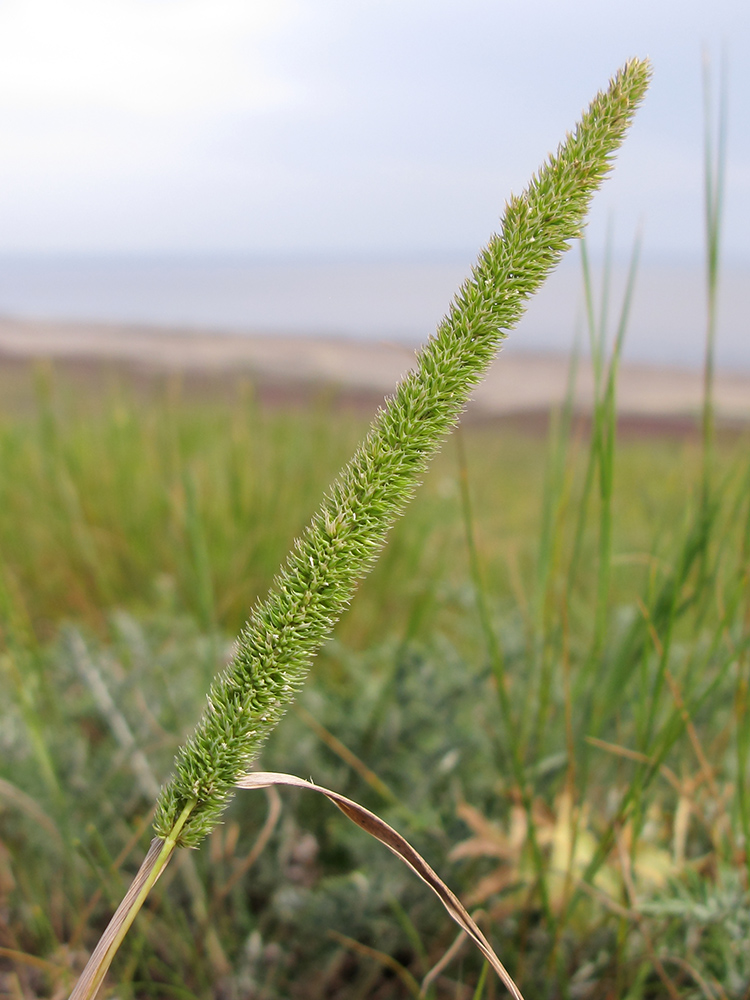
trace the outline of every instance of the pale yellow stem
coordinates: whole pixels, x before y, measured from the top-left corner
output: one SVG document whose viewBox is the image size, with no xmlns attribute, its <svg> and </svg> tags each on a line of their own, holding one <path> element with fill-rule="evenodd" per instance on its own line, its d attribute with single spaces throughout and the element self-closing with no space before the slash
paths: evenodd
<svg viewBox="0 0 750 1000">
<path fill-rule="evenodd" d="M 152 888 L 166 867 L 175 849 L 178 836 L 196 804 L 194 800 L 186 805 L 166 839 L 154 839 L 144 860 L 129 889 L 99 941 L 73 991 L 68 1000 L 94 1000 L 110 965 L 126 934 Z"/>
</svg>

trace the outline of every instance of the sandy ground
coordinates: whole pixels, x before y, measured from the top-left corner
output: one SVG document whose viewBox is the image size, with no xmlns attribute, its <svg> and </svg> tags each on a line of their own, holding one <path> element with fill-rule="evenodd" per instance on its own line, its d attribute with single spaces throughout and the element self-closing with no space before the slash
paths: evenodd
<svg viewBox="0 0 750 1000">
<path fill-rule="evenodd" d="M 246 371 L 258 378 L 293 383 L 329 383 L 350 390 L 387 394 L 414 362 L 414 351 L 399 344 L 264 334 L 238 335 L 131 326 L 4 319 L 0 319 L 0 360 L 46 358 L 74 361 L 93 360 L 130 363 L 156 370 L 214 373 Z M 568 360 L 557 356 L 501 353 L 482 385 L 475 390 L 473 408 L 489 416 L 547 410 L 565 398 L 568 373 Z M 651 418 L 682 418 L 699 413 L 702 397 L 702 376 L 700 372 L 623 364 L 618 381 L 618 410 L 624 416 Z M 721 372 L 716 376 L 715 399 L 718 417 L 730 421 L 750 421 L 750 375 Z M 577 403 L 583 410 L 592 403 L 593 385 L 591 365 L 582 361 L 578 375 Z"/>
</svg>

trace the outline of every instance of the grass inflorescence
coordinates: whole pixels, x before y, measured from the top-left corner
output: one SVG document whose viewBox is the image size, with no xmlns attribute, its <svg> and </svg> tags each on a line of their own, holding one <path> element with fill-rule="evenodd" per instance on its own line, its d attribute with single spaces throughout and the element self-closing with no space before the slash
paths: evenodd
<svg viewBox="0 0 750 1000">
<path fill-rule="evenodd" d="M 527 302 L 581 231 L 591 197 L 604 178 L 649 83 L 649 64 L 634 59 L 619 72 L 606 91 L 597 96 L 574 131 L 540 170 L 522 195 L 509 199 L 499 234 L 491 239 L 434 336 L 418 354 L 416 368 L 406 376 L 376 418 L 362 445 L 337 479 L 312 522 L 296 543 L 265 601 L 257 606 L 240 634 L 233 663 L 211 687 L 207 708 L 196 731 L 178 755 L 174 776 L 160 797 L 154 830 L 164 839 L 185 807 L 192 802 L 192 810 L 178 843 L 193 847 L 212 828 L 233 794 L 235 783 L 247 769 L 301 685 L 315 653 L 320 649 L 385 543 L 388 532 L 413 495 L 422 474 L 466 406 L 472 388 L 479 382 L 507 333 L 519 320 Z"/>
</svg>

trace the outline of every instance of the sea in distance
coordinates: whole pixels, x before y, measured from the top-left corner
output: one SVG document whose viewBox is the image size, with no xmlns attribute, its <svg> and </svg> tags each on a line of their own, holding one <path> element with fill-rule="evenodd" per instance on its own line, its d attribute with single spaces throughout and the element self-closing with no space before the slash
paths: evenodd
<svg viewBox="0 0 750 1000">
<path fill-rule="evenodd" d="M 357 257 L 273 259 L 233 257 L 0 256 L 0 317 L 135 324 L 209 332 L 268 333 L 389 340 L 418 345 L 433 331 L 471 267 L 471 257 L 379 259 Z M 627 324 L 624 359 L 634 362 L 695 368 L 703 364 L 706 322 L 705 276 L 701 263 L 642 262 L 639 266 Z M 577 337 L 585 353 L 588 338 L 581 260 L 575 252 L 567 257 L 530 305 L 527 314 L 507 342 L 506 350 L 569 354 Z M 725 265 L 721 270 L 715 359 L 719 368 L 750 372 L 750 265 Z M 602 266 L 593 265 L 595 308 L 598 317 L 606 297 L 610 340 L 618 326 L 627 279 L 627 263 L 613 264 L 605 296 Z"/>
</svg>

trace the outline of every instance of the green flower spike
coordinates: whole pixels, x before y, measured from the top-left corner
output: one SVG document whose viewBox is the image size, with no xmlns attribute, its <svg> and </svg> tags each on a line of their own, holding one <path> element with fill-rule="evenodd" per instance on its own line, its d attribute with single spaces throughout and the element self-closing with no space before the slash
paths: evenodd
<svg viewBox="0 0 750 1000">
<path fill-rule="evenodd" d="M 522 195 L 508 202 L 499 235 L 492 236 L 436 333 L 418 355 L 418 363 L 378 413 L 365 440 L 334 483 L 306 531 L 296 543 L 265 601 L 256 607 L 240 636 L 234 661 L 212 685 L 205 712 L 195 732 L 177 754 L 175 774 L 160 795 L 155 823 L 156 834 L 166 841 L 181 818 L 184 824 L 176 837 L 176 845 L 195 846 L 214 827 L 233 794 L 236 782 L 247 770 L 303 682 L 312 661 L 385 543 L 387 532 L 413 495 L 422 474 L 464 409 L 473 387 L 481 380 L 508 331 L 517 324 L 528 301 L 582 229 L 591 197 L 611 168 L 612 161 L 649 83 L 650 63 L 633 59 L 615 76 L 607 90 L 596 97 L 575 130 L 543 166 Z"/>
</svg>

